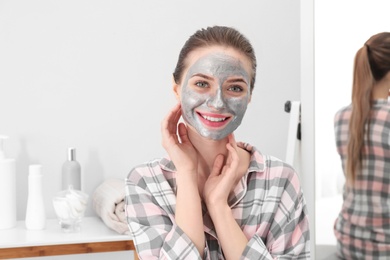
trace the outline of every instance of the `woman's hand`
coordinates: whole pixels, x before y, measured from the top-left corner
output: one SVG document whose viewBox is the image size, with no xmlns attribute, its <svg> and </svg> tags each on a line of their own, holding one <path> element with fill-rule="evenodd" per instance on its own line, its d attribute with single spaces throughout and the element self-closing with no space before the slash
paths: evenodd
<svg viewBox="0 0 390 260">
<path fill-rule="evenodd" d="M 233 134 L 228 137 L 229 141 L 226 146 L 229 152 L 225 163 L 224 160 L 224 156 L 220 154 L 215 159 L 212 171 L 205 184 L 203 195 L 208 211 L 213 222 L 220 243 L 226 259 L 240 259 L 243 252 L 248 242 L 248 240 L 236 221 L 228 204 L 228 197 L 240 177 L 240 173 L 238 171 L 240 159 L 239 161 L 238 149 Z"/>
<path fill-rule="evenodd" d="M 211 213 L 212 210 L 221 206 L 226 206 L 229 194 L 234 187 L 238 178 L 239 178 L 238 173 L 239 158 L 237 150 L 238 149 L 233 134 L 229 134 L 229 141 L 226 145 L 229 153 L 225 163 L 223 155 L 219 154 L 215 159 L 212 171 L 205 184 L 203 195 L 205 201 L 209 211 Z"/>
<path fill-rule="evenodd" d="M 203 231 L 203 223 L 201 203 L 197 182 L 197 153 L 189 139 L 186 126 L 182 123 L 178 124 L 181 114 L 181 107 L 178 103 L 169 113 L 162 122 L 161 126 L 162 138 L 162 145 L 168 153 L 175 166 L 177 171 L 176 180 L 177 187 L 175 219 L 176 223 L 191 240 L 196 247 L 201 256 L 205 246 L 205 239 Z"/>
<path fill-rule="evenodd" d="M 162 145 L 169 155 L 175 166 L 178 172 L 182 173 L 189 172 L 197 172 L 197 154 L 195 149 L 189 139 L 187 129 L 183 122 L 178 124 L 181 114 L 181 106 L 179 102 L 168 114 L 162 122 L 161 126 L 162 138 Z"/>
</svg>

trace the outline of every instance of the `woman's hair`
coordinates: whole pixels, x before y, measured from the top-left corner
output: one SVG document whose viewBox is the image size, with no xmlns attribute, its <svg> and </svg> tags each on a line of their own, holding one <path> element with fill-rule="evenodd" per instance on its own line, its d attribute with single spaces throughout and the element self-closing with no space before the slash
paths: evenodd
<svg viewBox="0 0 390 260">
<path fill-rule="evenodd" d="M 346 175 L 347 182 L 352 185 L 357 175 L 361 171 L 362 165 L 361 164 L 364 152 L 364 135 L 368 135 L 372 101 L 372 91 L 376 83 L 382 79 L 390 70 L 390 32 L 384 32 L 372 36 L 358 51 L 355 57 L 353 78 L 352 101 L 352 110 L 349 125 L 349 138 L 347 150 Z"/>
<path fill-rule="evenodd" d="M 181 50 L 176 67 L 173 74 L 174 79 L 177 84 L 179 84 L 182 78 L 182 74 L 187 65 L 186 60 L 190 52 L 200 48 L 211 46 L 222 46 L 231 47 L 247 56 L 252 64 L 252 75 L 250 86 L 250 93 L 253 90 L 255 81 L 256 73 L 256 67 L 257 65 L 254 50 L 248 39 L 235 29 L 229 27 L 221 26 L 215 26 L 211 27 L 207 27 L 206 29 L 201 29 L 195 32 L 186 42 Z"/>
</svg>

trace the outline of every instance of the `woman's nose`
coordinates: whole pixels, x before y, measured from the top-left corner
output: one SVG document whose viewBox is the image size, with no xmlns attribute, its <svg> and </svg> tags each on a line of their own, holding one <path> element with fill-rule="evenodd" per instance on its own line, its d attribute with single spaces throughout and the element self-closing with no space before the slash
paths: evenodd
<svg viewBox="0 0 390 260">
<path fill-rule="evenodd" d="M 219 110 L 223 108 L 224 108 L 224 101 L 223 97 L 222 92 L 219 88 L 216 93 L 207 100 L 207 106 Z"/>
</svg>

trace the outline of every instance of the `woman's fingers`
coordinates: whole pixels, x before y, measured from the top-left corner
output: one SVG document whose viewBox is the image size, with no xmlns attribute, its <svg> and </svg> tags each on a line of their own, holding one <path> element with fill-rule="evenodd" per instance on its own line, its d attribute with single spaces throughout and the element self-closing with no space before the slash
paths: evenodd
<svg viewBox="0 0 390 260">
<path fill-rule="evenodd" d="M 180 103 L 178 103 L 171 109 L 167 115 L 163 120 L 161 124 L 161 127 L 163 146 L 166 147 L 168 141 L 168 143 L 172 140 L 172 138 L 175 143 L 179 142 L 176 134 L 177 128 L 177 124 L 180 118 L 181 114 L 181 107 Z"/>
<path fill-rule="evenodd" d="M 187 129 L 184 123 L 179 123 L 178 128 L 178 132 L 180 139 L 181 143 L 186 143 L 190 142 L 188 135 Z"/>
<path fill-rule="evenodd" d="M 167 125 L 167 129 L 168 129 L 170 133 L 172 132 L 176 133 L 177 125 L 181 115 L 181 107 L 180 103 L 179 103 L 175 105 L 168 114 L 165 120 L 165 121 Z"/>
<path fill-rule="evenodd" d="M 235 138 L 234 133 L 232 133 L 228 136 L 229 140 L 229 143 L 231 143 L 233 147 L 237 150 L 238 146 L 237 148 L 237 144 Z"/>
<path fill-rule="evenodd" d="M 176 132 L 177 126 L 177 125 L 181 116 L 182 112 L 181 114 L 181 104 L 179 103 L 177 104 L 176 104 L 172 110 L 173 113 L 172 118 L 172 122 L 171 120 L 173 127 L 174 125 L 174 129 Z"/>
<path fill-rule="evenodd" d="M 221 172 L 222 168 L 224 165 L 224 156 L 222 154 L 218 154 L 215 159 L 214 162 L 212 170 L 210 174 L 209 178 L 211 177 L 218 176 Z"/>
<path fill-rule="evenodd" d="M 229 142 L 226 146 L 229 152 L 229 159 L 228 163 L 230 164 L 229 167 L 233 169 L 237 169 L 239 161 L 239 157 L 237 151 L 237 149 L 230 143 Z"/>
<path fill-rule="evenodd" d="M 229 152 L 227 160 L 228 163 L 231 163 L 233 160 L 233 154 L 237 155 L 235 157 L 238 159 L 237 149 L 238 150 L 237 144 L 234 137 L 234 135 L 233 133 L 228 136 L 229 143 L 228 141 L 228 144 L 226 146 Z"/>
</svg>

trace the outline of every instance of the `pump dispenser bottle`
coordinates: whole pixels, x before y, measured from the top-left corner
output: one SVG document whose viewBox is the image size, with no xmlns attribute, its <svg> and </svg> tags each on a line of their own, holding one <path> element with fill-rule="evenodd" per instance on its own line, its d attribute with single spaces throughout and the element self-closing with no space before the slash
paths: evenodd
<svg viewBox="0 0 390 260">
<path fill-rule="evenodd" d="M 45 228 L 46 221 L 46 217 L 44 204 L 43 193 L 43 176 L 41 168 L 43 168 L 39 164 L 35 165 L 29 165 L 28 188 L 28 195 L 26 215 L 25 224 L 27 229 L 32 230 L 41 230 Z"/>
<path fill-rule="evenodd" d="M 81 167 L 78 161 L 76 161 L 76 149 L 72 147 L 68 149 L 68 160 L 64 162 L 64 163 L 62 167 L 62 190 L 68 190 L 70 185 L 75 190 L 81 190 Z"/>
<path fill-rule="evenodd" d="M 0 135 L 0 229 L 4 229 L 13 228 L 16 224 L 16 187 L 15 164 L 15 160 L 6 158 L 3 147 L 3 142 L 9 137 Z"/>
</svg>

